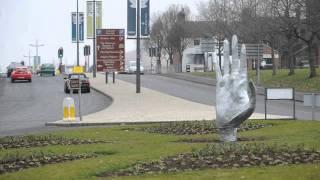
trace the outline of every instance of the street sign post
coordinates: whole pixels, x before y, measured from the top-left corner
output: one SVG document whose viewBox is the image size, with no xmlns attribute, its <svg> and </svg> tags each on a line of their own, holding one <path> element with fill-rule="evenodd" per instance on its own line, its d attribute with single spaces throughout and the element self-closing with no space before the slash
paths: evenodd
<svg viewBox="0 0 320 180">
<path fill-rule="evenodd" d="M 276 100 L 291 100 L 293 103 L 293 115 L 292 119 L 296 120 L 296 113 L 295 96 L 295 89 L 293 88 L 265 88 L 265 120 L 267 120 L 267 102 L 271 100 L 273 101 Z"/>
<path fill-rule="evenodd" d="M 96 46 L 97 54 L 97 71 L 100 72 L 123 72 L 125 68 L 125 38 L 124 29 L 97 29 L 97 48 Z"/>
</svg>

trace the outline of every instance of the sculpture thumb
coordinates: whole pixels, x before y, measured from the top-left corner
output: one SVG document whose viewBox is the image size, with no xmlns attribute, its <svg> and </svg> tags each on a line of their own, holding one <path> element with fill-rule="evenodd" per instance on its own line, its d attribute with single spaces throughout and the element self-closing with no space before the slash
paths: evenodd
<svg viewBox="0 0 320 180">
<path fill-rule="evenodd" d="M 256 105 L 256 91 L 254 83 L 251 80 L 248 85 L 248 89 L 249 101 L 247 108 L 241 113 L 237 116 L 232 119 L 230 123 L 231 126 L 237 128 L 235 127 L 239 127 L 241 123 L 248 119 L 253 113 L 255 109 Z"/>
</svg>

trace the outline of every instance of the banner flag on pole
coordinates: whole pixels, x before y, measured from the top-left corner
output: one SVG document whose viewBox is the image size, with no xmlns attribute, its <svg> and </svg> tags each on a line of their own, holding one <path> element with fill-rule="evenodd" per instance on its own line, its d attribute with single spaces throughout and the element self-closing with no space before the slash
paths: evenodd
<svg viewBox="0 0 320 180">
<path fill-rule="evenodd" d="M 94 2 L 92 1 L 87 1 L 87 37 L 88 39 L 92 39 L 93 37 L 93 8 Z M 102 27 L 102 2 L 100 1 L 96 1 L 96 13 L 95 11 L 96 19 L 96 29 L 101 29 Z"/>
</svg>

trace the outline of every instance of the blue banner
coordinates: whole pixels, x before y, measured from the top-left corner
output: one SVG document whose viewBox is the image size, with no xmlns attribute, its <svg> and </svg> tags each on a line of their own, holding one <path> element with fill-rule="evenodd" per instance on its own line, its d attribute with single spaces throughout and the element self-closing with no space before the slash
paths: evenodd
<svg viewBox="0 0 320 180">
<path fill-rule="evenodd" d="M 150 0 L 141 0 L 141 36 L 149 36 L 150 22 L 149 24 L 150 20 Z"/>
<path fill-rule="evenodd" d="M 84 14 L 83 12 L 79 12 L 78 23 L 79 21 L 78 29 L 79 27 L 79 42 L 83 42 L 84 40 Z M 76 12 L 72 12 L 72 17 L 71 15 L 72 21 L 72 42 L 75 43 L 77 42 L 77 14 Z"/>
<path fill-rule="evenodd" d="M 84 14 L 83 12 L 79 12 L 79 41 L 82 42 L 84 41 Z"/>
<path fill-rule="evenodd" d="M 136 18 L 137 14 L 136 13 L 137 5 L 136 0 L 128 0 L 127 3 L 127 35 L 129 38 L 132 37 L 136 37 L 136 31 L 137 27 Z"/>
<path fill-rule="evenodd" d="M 74 12 L 73 11 L 71 15 L 72 29 L 72 42 L 76 42 L 77 40 L 77 14 Z"/>
</svg>

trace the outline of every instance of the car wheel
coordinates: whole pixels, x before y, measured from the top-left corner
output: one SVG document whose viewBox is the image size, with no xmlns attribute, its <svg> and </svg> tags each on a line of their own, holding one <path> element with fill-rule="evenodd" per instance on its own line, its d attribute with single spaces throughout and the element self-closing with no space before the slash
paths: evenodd
<svg viewBox="0 0 320 180">
<path fill-rule="evenodd" d="M 51 74 L 54 76 L 55 76 L 55 73 Z"/>
<path fill-rule="evenodd" d="M 11 83 L 14 83 L 14 79 L 11 79 Z"/>
<path fill-rule="evenodd" d="M 30 84 L 32 81 L 32 79 L 29 79 Z"/>
<path fill-rule="evenodd" d="M 87 93 L 90 93 L 91 90 L 90 87 L 87 89 Z"/>
</svg>

